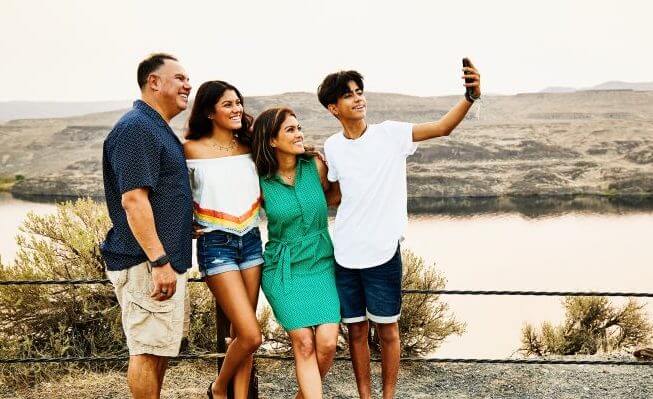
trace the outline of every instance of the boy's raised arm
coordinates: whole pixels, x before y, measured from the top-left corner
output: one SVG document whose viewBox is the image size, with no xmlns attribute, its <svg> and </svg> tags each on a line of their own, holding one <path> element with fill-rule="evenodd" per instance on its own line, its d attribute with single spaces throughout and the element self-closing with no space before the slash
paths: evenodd
<svg viewBox="0 0 653 399">
<path fill-rule="evenodd" d="M 426 140 L 437 137 L 445 136 L 449 135 L 464 118 L 473 103 L 466 99 L 462 99 L 448 112 L 441 118 L 438 121 L 415 124 L 412 131 L 413 142 L 417 142 Z M 472 83 L 465 83 L 464 87 L 474 87 L 473 98 L 479 98 L 481 94 L 480 83 L 480 75 L 471 62 L 469 67 L 463 67 L 464 74 L 461 79 L 472 79 Z"/>
</svg>

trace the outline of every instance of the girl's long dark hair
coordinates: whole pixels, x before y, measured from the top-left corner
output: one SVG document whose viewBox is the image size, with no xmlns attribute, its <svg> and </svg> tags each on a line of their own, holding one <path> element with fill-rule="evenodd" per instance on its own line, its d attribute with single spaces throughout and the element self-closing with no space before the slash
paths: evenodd
<svg viewBox="0 0 653 399">
<path fill-rule="evenodd" d="M 198 89 L 191 112 L 188 123 L 188 130 L 184 138 L 191 140 L 196 140 L 201 138 L 210 136 L 213 129 L 212 120 L 208 117 L 214 113 L 214 107 L 227 90 L 234 90 L 244 108 L 244 101 L 242 95 L 235 86 L 223 81 L 216 80 L 204 82 Z M 234 135 L 238 142 L 246 146 L 251 147 L 252 141 L 250 130 L 253 122 L 253 117 L 246 113 L 243 108 L 241 120 L 242 125 L 240 129 L 234 131 Z"/>
<path fill-rule="evenodd" d="M 289 108 L 272 108 L 262 112 L 255 120 L 253 130 L 252 153 L 259 177 L 273 177 L 277 172 L 279 167 L 274 148 L 271 146 L 270 141 L 278 136 L 282 124 L 288 116 L 296 117 L 295 112 Z"/>
</svg>

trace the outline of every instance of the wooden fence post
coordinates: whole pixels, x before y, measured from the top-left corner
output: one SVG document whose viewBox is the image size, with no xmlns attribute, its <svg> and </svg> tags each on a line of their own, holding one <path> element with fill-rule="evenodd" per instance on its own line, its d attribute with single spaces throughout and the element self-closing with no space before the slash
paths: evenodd
<svg viewBox="0 0 653 399">
<path fill-rule="evenodd" d="M 230 323 L 220 307 L 216 304 L 216 351 L 220 353 L 225 353 L 227 349 L 226 338 L 230 337 Z M 255 359 L 251 374 L 248 395 L 248 399 L 258 399 L 258 380 L 256 374 L 256 366 Z M 234 399 L 233 386 L 231 382 L 228 389 L 228 399 Z M 223 358 L 218 358 L 216 364 L 218 373 L 223 363 Z"/>
</svg>

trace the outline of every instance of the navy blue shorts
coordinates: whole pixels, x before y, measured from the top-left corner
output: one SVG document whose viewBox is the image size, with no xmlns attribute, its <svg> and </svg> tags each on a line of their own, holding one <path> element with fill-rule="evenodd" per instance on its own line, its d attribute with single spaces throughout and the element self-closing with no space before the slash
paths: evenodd
<svg viewBox="0 0 653 399">
<path fill-rule="evenodd" d="M 361 269 L 352 269 L 343 267 L 336 262 L 336 284 L 341 306 L 342 323 L 355 323 L 368 319 L 374 322 L 383 324 L 397 322 L 400 316 L 402 299 L 401 295 L 402 263 L 399 245 L 393 257 L 385 263 L 378 266 Z"/>
<path fill-rule="evenodd" d="M 235 271 L 244 270 L 255 266 L 262 265 L 264 261 L 262 255 L 262 245 L 259 228 L 255 227 L 242 236 L 227 232 L 217 230 L 206 233 L 200 236 L 197 240 L 197 252 L 199 269 L 203 277 L 214 275 L 230 271 Z"/>
</svg>

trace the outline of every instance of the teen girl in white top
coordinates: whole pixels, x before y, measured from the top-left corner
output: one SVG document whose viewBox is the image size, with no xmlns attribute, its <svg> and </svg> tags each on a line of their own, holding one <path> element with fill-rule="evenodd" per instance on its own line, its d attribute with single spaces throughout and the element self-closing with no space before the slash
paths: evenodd
<svg viewBox="0 0 653 399">
<path fill-rule="evenodd" d="M 262 259 L 262 246 L 258 227 L 260 200 L 258 177 L 251 157 L 249 128 L 253 119 L 243 111 L 243 97 L 234 86 L 222 81 L 210 81 L 202 84 L 198 90 L 188 123 L 189 129 L 184 148 L 190 175 L 194 206 L 195 222 L 201 226 L 202 232 L 197 241 L 198 263 L 201 272 L 216 301 L 232 324 L 235 335 L 228 349 L 219 374 L 209 385 L 208 398 L 226 398 L 228 383 L 233 380 L 235 397 L 247 397 L 252 364 L 252 355 L 261 343 L 261 332 L 255 313 L 260 285 Z"/>
</svg>

